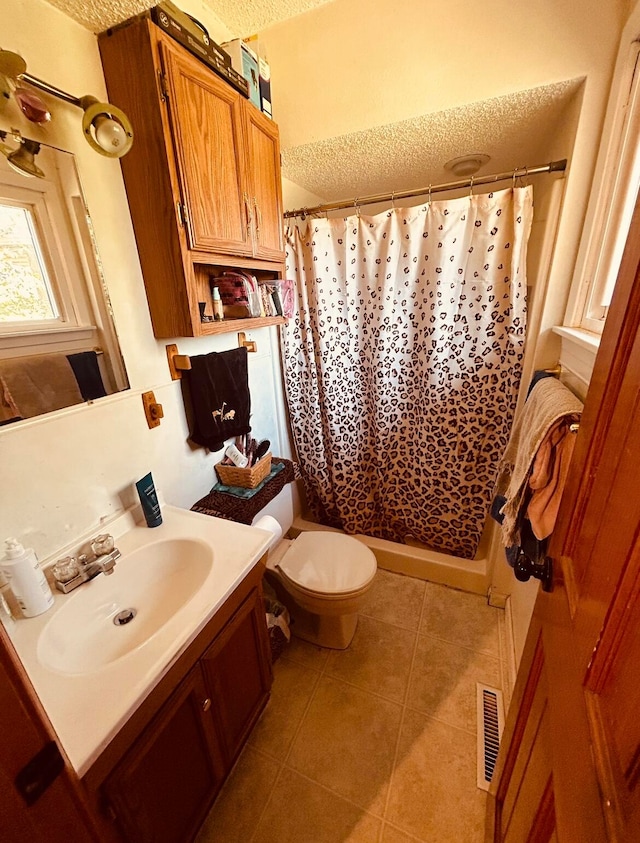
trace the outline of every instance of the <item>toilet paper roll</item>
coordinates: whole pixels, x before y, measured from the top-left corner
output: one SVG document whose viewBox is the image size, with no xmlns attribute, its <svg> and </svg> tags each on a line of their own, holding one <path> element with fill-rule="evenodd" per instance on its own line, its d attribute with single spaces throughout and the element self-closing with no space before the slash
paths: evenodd
<svg viewBox="0 0 640 843">
<path fill-rule="evenodd" d="M 271 548 L 283 537 L 282 529 L 278 521 L 270 515 L 264 515 L 255 522 L 252 526 L 266 531 L 272 534 L 272 538 L 269 543 L 269 548 Z"/>
</svg>

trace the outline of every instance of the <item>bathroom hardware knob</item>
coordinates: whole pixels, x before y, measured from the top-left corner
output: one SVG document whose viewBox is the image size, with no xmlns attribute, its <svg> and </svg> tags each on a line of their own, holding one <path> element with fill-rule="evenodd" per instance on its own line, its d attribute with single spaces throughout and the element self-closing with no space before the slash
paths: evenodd
<svg viewBox="0 0 640 843">
<path fill-rule="evenodd" d="M 114 548 L 114 538 L 109 534 L 101 534 L 92 541 L 90 545 L 92 552 L 97 556 L 101 556 L 112 552 Z"/>
<path fill-rule="evenodd" d="M 206 698 L 203 702 L 202 704 L 202 708 L 203 712 L 207 712 L 210 709 L 211 705 L 211 700 L 210 698 Z"/>
</svg>

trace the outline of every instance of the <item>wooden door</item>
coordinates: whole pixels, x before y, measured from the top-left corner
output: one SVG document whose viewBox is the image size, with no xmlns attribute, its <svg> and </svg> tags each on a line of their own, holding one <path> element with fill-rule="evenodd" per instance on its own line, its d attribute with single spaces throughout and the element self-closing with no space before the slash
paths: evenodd
<svg viewBox="0 0 640 843">
<path fill-rule="evenodd" d="M 40 843 L 65 843 L 69 841 L 88 843 L 99 839 L 76 774 L 57 743 L 55 734 L 1 623 L 0 624 L 0 708 L 2 719 L 2 729 L 0 741 L 0 839 L 5 843 Z M 41 776 L 51 784 L 40 791 L 35 788 Z M 22 772 L 31 761 L 35 774 L 26 778 Z M 27 799 L 21 791 L 25 788 L 17 785 L 17 780 L 26 783 L 28 792 Z M 33 764 L 33 759 L 39 757 L 41 762 Z"/>
<path fill-rule="evenodd" d="M 251 234 L 249 225 L 251 210 L 246 181 L 246 160 L 241 95 L 221 80 L 201 62 L 166 37 L 160 36 L 161 57 L 168 88 L 168 107 L 182 197 L 184 221 L 191 250 L 249 256 L 252 252 Z"/>
<path fill-rule="evenodd" d="M 284 260 L 283 231 L 283 219 L 279 135 L 278 126 L 250 104 L 246 104 L 246 133 L 248 141 L 249 185 L 253 214 L 254 242 L 254 253 L 257 258 L 276 260 Z"/>
<path fill-rule="evenodd" d="M 224 778 L 225 767 L 210 711 L 211 701 L 206 692 L 200 668 L 197 664 L 111 774 L 104 787 L 108 805 L 124 838 L 131 843 L 181 843 L 192 838 L 201 824 Z"/>
<path fill-rule="evenodd" d="M 512 703 L 489 802 L 487 840 L 519 843 L 555 841 L 562 843 L 632 842 L 640 839 L 640 541 L 640 202 L 636 209 L 586 403 L 559 518 L 549 550 L 554 566 L 554 590 L 538 596 Z"/>
<path fill-rule="evenodd" d="M 254 588 L 250 593 L 204 655 L 201 662 L 213 704 L 212 709 L 218 724 L 218 731 L 225 745 L 227 764 L 231 766 L 269 697 L 272 678 L 269 645 L 262 594 L 260 588 Z"/>
</svg>

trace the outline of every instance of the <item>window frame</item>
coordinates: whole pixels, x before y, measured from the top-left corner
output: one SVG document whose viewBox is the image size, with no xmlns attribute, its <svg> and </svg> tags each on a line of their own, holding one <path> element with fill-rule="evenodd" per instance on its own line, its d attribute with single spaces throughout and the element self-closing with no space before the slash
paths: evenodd
<svg viewBox="0 0 640 843">
<path fill-rule="evenodd" d="M 609 307 L 600 303 L 605 293 L 613 291 L 640 183 L 640 42 L 635 38 L 630 42 L 623 42 L 612 86 L 584 230 L 589 233 L 581 244 L 563 325 L 599 335 L 603 329 Z"/>
<path fill-rule="evenodd" d="M 75 235 L 62 195 L 62 187 L 58 171 L 45 179 L 29 179 L 11 171 L 7 164 L 0 172 L 0 201 L 29 209 L 32 213 L 42 255 L 60 314 L 56 319 L 0 323 L 0 356 L 26 353 L 32 349 L 34 353 L 62 348 L 71 343 L 91 343 L 95 341 L 97 326 L 87 288 L 87 282 L 77 255 L 72 252 Z"/>
</svg>

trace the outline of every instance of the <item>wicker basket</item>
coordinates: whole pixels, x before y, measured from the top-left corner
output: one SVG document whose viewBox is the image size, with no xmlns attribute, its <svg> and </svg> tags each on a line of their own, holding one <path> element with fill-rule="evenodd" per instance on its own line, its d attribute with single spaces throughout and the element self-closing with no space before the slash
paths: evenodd
<svg viewBox="0 0 640 843">
<path fill-rule="evenodd" d="M 268 453 L 250 468 L 240 468 L 233 465 L 228 465 L 219 463 L 214 467 L 221 483 L 225 485 L 252 489 L 256 488 L 270 473 L 271 467 L 272 454 Z"/>
</svg>

